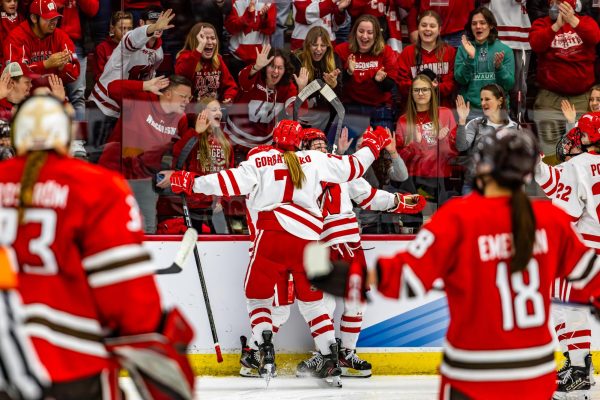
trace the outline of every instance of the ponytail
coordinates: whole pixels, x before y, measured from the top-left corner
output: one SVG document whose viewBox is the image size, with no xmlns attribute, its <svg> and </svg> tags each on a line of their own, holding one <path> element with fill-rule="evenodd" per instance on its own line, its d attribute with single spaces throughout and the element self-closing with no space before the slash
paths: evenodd
<svg viewBox="0 0 600 400">
<path fill-rule="evenodd" d="M 511 209 L 511 215 L 513 234 L 513 238 L 514 254 L 510 265 L 511 273 L 522 271 L 526 268 L 533 254 L 533 248 L 535 240 L 535 217 L 530 200 L 522 189 L 513 189 L 510 201 Z"/>
<path fill-rule="evenodd" d="M 295 152 L 291 151 L 285 151 L 283 155 L 284 161 L 288 168 L 291 178 L 293 184 L 295 188 L 300 189 L 302 188 L 303 183 L 306 179 L 305 175 L 301 167 L 298 157 Z"/>
<path fill-rule="evenodd" d="M 33 151 L 28 154 L 25 164 L 23 175 L 21 179 L 18 210 L 18 220 L 21 225 L 24 221 L 24 217 L 25 209 L 29 207 L 33 204 L 33 189 L 34 185 L 37 180 L 39 173 L 47 158 L 48 152 L 46 151 Z"/>
</svg>

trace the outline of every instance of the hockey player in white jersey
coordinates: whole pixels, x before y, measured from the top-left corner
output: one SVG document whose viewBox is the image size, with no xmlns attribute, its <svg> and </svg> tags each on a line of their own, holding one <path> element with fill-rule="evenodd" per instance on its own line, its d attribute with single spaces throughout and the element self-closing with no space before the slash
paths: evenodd
<svg viewBox="0 0 600 400">
<path fill-rule="evenodd" d="M 338 184 L 324 183 L 324 194 L 319 198 L 324 219 L 324 228 L 320 238 L 321 242 L 333 249 L 330 253 L 332 261 L 339 260 L 358 260 L 366 267 L 366 262 L 360 240 L 360 228 L 353 207 L 353 202 L 364 209 L 385 211 L 397 213 L 418 213 L 425 207 L 425 200 L 422 196 L 414 195 L 395 194 L 373 188 L 365 179 L 361 178 L 349 182 Z M 361 301 L 346 301 L 340 323 L 341 336 L 339 357 L 342 376 L 363 377 L 371 377 L 371 364 L 359 357 L 355 350 L 361 328 L 363 315 L 367 303 Z M 326 135 L 318 129 L 308 128 L 303 131 L 302 149 L 326 152 L 327 146 Z M 311 358 L 300 363 L 297 368 L 297 376 L 313 375 L 315 370 L 322 362 L 323 356 L 318 352 L 314 352 Z M 328 302 L 330 316 L 333 316 L 336 301 L 330 298 Z"/>
<path fill-rule="evenodd" d="M 256 152 L 235 168 L 199 177 L 187 171 L 162 171 L 165 177 L 157 186 L 164 188 L 170 186 L 175 193 L 201 193 L 220 196 L 249 195 L 248 201 L 257 213 L 256 235 L 244 285 L 252 331 L 250 346 L 260 351 L 261 364 L 259 371 L 264 377 L 273 376 L 275 359 L 272 341 L 272 324 L 271 311 L 276 280 L 293 274 L 300 309 L 311 329 L 311 333 L 319 350 L 323 354 L 324 362 L 319 372 L 322 378 L 332 377 L 339 386 L 338 349 L 331 320 L 322 300 L 322 293 L 311 289 L 302 265 L 304 247 L 310 242 L 319 240 L 323 227 L 323 218 L 317 200 L 323 190 L 320 182 L 340 183 L 359 178 L 389 142 L 390 138 L 384 128 L 368 129 L 363 136 L 363 147 L 352 156 L 335 156 L 315 151 L 294 151 L 299 148 L 301 127 L 296 121 L 279 121 L 273 132 L 274 146 L 264 146 L 264 150 Z"/>
<path fill-rule="evenodd" d="M 600 203 L 600 174 L 598 170 L 600 143 L 600 116 L 592 113 L 582 115 L 577 126 L 570 131 L 558 142 L 556 151 L 557 157 L 562 163 L 556 166 L 547 165 L 540 160 L 536 167 L 535 178 L 547 197 L 552 199 L 553 203 L 564 209 L 573 218 L 577 231 L 581 234 L 585 244 L 600 254 L 600 224 L 596 209 Z M 557 378 L 558 389 L 553 398 L 557 400 L 569 399 L 580 400 L 589 399 L 589 391 L 594 382 L 590 350 L 591 344 L 591 325 L 585 310 L 569 306 L 553 307 L 553 320 L 561 349 L 566 357 L 563 367 L 558 371 Z M 553 297 L 561 301 L 577 300 L 570 283 L 562 279 L 557 279 L 553 288 Z"/>
<path fill-rule="evenodd" d="M 140 19 L 140 26 L 126 34 L 113 52 L 106 65 L 102 74 L 96 83 L 90 95 L 90 99 L 95 103 L 104 115 L 116 118 L 120 117 L 120 106 L 115 100 L 111 98 L 107 88 L 112 81 L 121 79 L 134 80 L 148 80 L 154 78 L 157 69 L 164 59 L 161 37 L 163 31 L 174 27 L 170 23 L 175 16 L 170 8 L 164 12 L 154 11 L 145 11 L 145 19 Z"/>
</svg>

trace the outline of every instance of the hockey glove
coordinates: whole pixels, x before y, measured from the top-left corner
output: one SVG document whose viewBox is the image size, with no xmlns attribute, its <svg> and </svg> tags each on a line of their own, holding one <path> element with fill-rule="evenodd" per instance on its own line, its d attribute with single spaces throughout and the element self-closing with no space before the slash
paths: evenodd
<svg viewBox="0 0 600 400">
<path fill-rule="evenodd" d="M 386 146 L 391 143 L 391 139 L 389 133 L 385 128 L 379 126 L 374 130 L 369 127 L 364 133 L 362 139 L 362 143 L 361 147 L 368 147 L 373 153 L 375 158 L 378 158 L 381 150 Z"/>
<path fill-rule="evenodd" d="M 193 172 L 183 171 L 176 171 L 172 173 L 170 178 L 171 188 L 174 193 L 177 194 L 184 192 L 189 195 L 193 194 L 194 179 L 199 175 Z"/>
<path fill-rule="evenodd" d="M 415 214 L 421 212 L 424 208 L 426 204 L 426 199 L 422 196 L 417 194 L 413 195 L 407 195 L 399 193 L 395 194 L 397 203 L 396 206 L 387 211 L 390 212 L 400 214 Z"/>
<path fill-rule="evenodd" d="M 329 248 L 319 243 L 312 243 L 305 248 L 304 255 L 304 267 L 308 278 L 312 285 L 323 292 L 329 293 L 337 297 L 343 297 L 351 301 L 364 302 L 366 298 L 366 267 L 357 261 L 350 264 L 343 261 L 338 261 L 330 262 L 329 255 Z"/>
</svg>

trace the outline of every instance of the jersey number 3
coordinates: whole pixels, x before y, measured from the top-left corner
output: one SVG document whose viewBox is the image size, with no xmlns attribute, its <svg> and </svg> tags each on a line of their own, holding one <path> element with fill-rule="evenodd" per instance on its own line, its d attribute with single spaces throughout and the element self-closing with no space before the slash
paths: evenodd
<svg viewBox="0 0 600 400">
<path fill-rule="evenodd" d="M 504 262 L 499 262 L 497 266 L 496 277 L 496 286 L 499 292 L 501 301 L 504 331 L 511 331 L 516 326 L 522 329 L 540 326 L 545 323 L 545 311 L 543 297 L 539 291 L 540 285 L 539 264 L 533 257 L 528 264 L 527 269 L 529 277 L 527 284 L 523 277 L 523 271 L 510 274 L 508 264 Z"/>
</svg>

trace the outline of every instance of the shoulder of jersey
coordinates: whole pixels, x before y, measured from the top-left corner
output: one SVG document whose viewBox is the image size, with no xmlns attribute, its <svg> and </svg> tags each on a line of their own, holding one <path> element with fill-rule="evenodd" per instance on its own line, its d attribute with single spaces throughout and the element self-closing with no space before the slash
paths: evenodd
<svg viewBox="0 0 600 400">
<path fill-rule="evenodd" d="M 254 155 L 259 153 L 262 152 L 266 152 L 271 150 L 275 148 L 274 147 L 270 145 L 261 145 L 253 148 L 249 151 L 247 155 L 247 159 L 248 159 Z"/>
<path fill-rule="evenodd" d="M 69 161 L 74 164 L 72 170 L 75 176 L 80 177 L 84 180 L 87 181 L 90 186 L 104 190 L 110 190 L 110 188 L 117 188 L 121 191 L 129 192 L 130 190 L 126 181 L 117 171 L 110 170 L 102 166 L 94 164 L 84 161 L 72 158 L 69 158 Z"/>
</svg>

